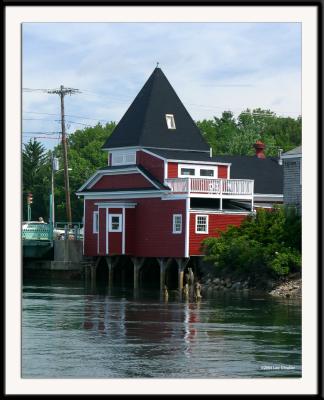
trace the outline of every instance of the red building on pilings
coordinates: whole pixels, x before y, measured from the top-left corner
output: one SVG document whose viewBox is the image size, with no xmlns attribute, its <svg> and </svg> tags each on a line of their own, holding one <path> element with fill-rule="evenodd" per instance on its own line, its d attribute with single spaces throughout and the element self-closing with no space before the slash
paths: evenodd
<svg viewBox="0 0 324 400">
<path fill-rule="evenodd" d="M 132 283 L 135 289 L 144 283 L 144 270 L 151 280 L 158 279 L 160 288 L 172 285 L 170 276 L 177 276 L 177 288 L 182 289 L 184 270 L 202 255 L 201 244 L 206 237 L 217 235 L 216 229 L 225 229 L 230 225 L 239 225 L 256 207 L 270 207 L 275 203 L 282 203 L 282 166 L 274 159 L 266 158 L 264 154 L 264 144 L 260 142 L 255 143 L 256 156 L 214 156 L 197 127 L 160 68 L 156 68 L 134 100 L 127 111 L 103 146 L 103 150 L 107 152 L 107 166 L 100 169 L 78 190 L 77 195 L 84 197 L 84 255 L 94 257 L 98 260 L 97 266 L 103 259 L 108 268 L 108 281 L 112 286 L 115 276 L 125 277 L 126 270 L 132 274 Z M 158 274 L 152 272 L 154 268 L 159 270 Z M 95 267 L 91 274 L 97 273 Z"/>
</svg>

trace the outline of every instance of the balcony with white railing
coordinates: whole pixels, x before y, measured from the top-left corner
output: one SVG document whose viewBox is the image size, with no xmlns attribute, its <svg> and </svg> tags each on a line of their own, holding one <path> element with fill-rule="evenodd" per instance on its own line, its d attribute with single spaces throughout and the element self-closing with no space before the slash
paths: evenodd
<svg viewBox="0 0 324 400">
<path fill-rule="evenodd" d="M 196 195 L 202 194 L 203 195 L 213 195 L 213 197 L 243 198 L 252 198 L 254 189 L 254 181 L 246 179 L 225 179 L 187 178 L 174 178 L 172 179 L 166 179 L 165 184 L 175 193 L 184 193 Z"/>
</svg>

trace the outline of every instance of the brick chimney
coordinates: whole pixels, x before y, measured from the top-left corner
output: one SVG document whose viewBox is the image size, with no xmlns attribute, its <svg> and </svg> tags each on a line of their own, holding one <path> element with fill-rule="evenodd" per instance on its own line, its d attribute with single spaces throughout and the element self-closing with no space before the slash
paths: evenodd
<svg viewBox="0 0 324 400">
<path fill-rule="evenodd" d="M 256 152 L 256 156 L 261 159 L 265 159 L 266 157 L 264 153 L 265 145 L 265 144 L 258 140 L 257 140 L 255 144 L 252 146 L 255 148 Z"/>
</svg>

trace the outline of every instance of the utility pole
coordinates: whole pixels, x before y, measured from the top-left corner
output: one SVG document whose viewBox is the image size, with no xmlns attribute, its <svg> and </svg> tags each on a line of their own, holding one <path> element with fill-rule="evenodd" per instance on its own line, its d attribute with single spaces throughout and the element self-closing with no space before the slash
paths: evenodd
<svg viewBox="0 0 324 400">
<path fill-rule="evenodd" d="M 69 177 L 68 170 L 67 145 L 65 127 L 64 106 L 64 96 L 67 94 L 73 95 L 71 94 L 81 93 L 78 89 L 69 88 L 65 88 L 62 84 L 59 89 L 48 90 L 47 93 L 52 94 L 57 94 L 60 96 L 61 110 L 61 119 L 62 141 L 63 152 L 64 170 L 64 177 L 65 187 L 66 203 L 67 221 L 70 226 L 72 223 L 71 207 L 70 198 Z"/>
</svg>

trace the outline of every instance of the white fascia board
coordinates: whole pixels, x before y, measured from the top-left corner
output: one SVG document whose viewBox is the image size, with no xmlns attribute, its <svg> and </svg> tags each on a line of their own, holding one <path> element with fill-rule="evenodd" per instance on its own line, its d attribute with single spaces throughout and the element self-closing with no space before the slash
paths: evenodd
<svg viewBox="0 0 324 400">
<path fill-rule="evenodd" d="M 190 209 L 190 213 L 193 214 L 205 215 L 212 214 L 217 214 L 224 215 L 222 214 L 239 215 L 247 215 L 251 214 L 251 211 L 241 211 L 223 210 L 219 210 L 201 209 Z"/>
<path fill-rule="evenodd" d="M 137 204 L 137 203 L 115 202 L 99 202 L 94 204 L 97 206 L 99 207 L 97 208 L 135 208 Z"/>
<path fill-rule="evenodd" d="M 186 194 L 182 195 L 174 195 L 170 193 L 166 195 L 165 194 L 162 198 L 161 196 L 161 200 L 166 201 L 183 200 L 185 200 L 189 198 L 190 197 Z"/>
<path fill-rule="evenodd" d="M 240 199 L 251 200 L 253 196 L 253 194 L 249 195 L 227 195 L 203 193 L 190 193 L 189 196 L 191 198 L 212 198 L 216 199 L 220 198 L 227 199 Z"/>
<path fill-rule="evenodd" d="M 265 199 L 270 197 L 273 198 L 279 198 L 277 199 L 283 198 L 283 194 L 264 194 L 254 193 L 254 197 L 256 197 L 265 198 Z"/>
<path fill-rule="evenodd" d="M 196 164 L 199 166 L 200 164 L 207 165 L 211 165 L 215 166 L 222 165 L 230 167 L 231 165 L 231 163 L 225 163 L 214 161 L 202 161 L 186 160 L 168 159 L 169 162 L 174 162 L 188 164 Z"/>
<path fill-rule="evenodd" d="M 148 193 L 147 191 L 145 192 L 124 192 L 112 193 L 96 192 L 88 193 L 90 192 L 77 193 L 77 195 L 84 196 L 85 199 L 88 200 L 98 199 L 99 200 L 103 199 L 106 200 L 125 199 L 142 198 L 160 198 L 163 196 L 164 192 L 160 192 L 154 191 Z"/>
<path fill-rule="evenodd" d="M 141 148 L 138 146 L 130 146 L 128 147 L 121 147 L 111 148 L 107 148 L 101 149 L 104 151 L 110 152 L 122 150 L 138 150 Z"/>
</svg>

